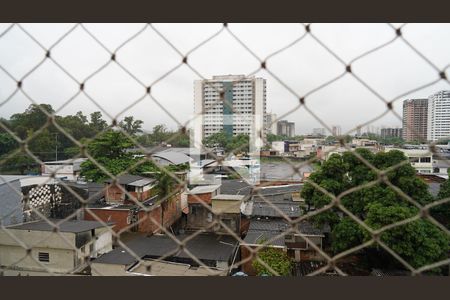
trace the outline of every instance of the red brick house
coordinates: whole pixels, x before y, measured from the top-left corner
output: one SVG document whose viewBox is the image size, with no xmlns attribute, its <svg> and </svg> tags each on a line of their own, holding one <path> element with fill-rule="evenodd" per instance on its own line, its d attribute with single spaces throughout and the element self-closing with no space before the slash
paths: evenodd
<svg viewBox="0 0 450 300">
<path fill-rule="evenodd" d="M 107 184 L 106 190 L 105 197 L 106 202 L 111 203 L 133 204 L 135 200 L 140 202 L 144 202 L 148 200 L 156 194 L 156 179 L 133 175 L 127 175 L 129 174 L 117 177 L 116 181 L 109 179 L 104 182 Z"/>
<path fill-rule="evenodd" d="M 105 222 L 112 221 L 117 225 L 112 229 L 116 232 L 120 232 L 127 231 L 147 233 L 150 234 L 162 231 L 161 227 L 167 228 L 173 225 L 181 216 L 181 193 L 175 193 L 173 196 L 158 202 L 158 195 L 143 203 L 144 208 L 138 205 L 123 204 L 94 208 L 87 208 L 84 214 L 86 220 L 97 220 L 99 219 Z"/>
</svg>

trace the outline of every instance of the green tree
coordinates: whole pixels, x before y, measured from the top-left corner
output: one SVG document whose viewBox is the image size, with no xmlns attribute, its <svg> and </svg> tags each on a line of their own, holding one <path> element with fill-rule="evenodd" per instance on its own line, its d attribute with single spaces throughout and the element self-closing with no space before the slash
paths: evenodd
<svg viewBox="0 0 450 300">
<path fill-rule="evenodd" d="M 292 275 L 293 265 L 292 260 L 288 257 L 286 253 L 278 249 L 273 248 L 269 247 L 261 250 L 257 254 L 260 259 L 271 268 L 275 271 L 281 276 L 288 276 Z M 263 275 L 267 275 L 271 276 L 275 275 L 267 268 L 261 263 L 257 260 L 254 260 L 252 265 L 256 271 L 259 276 Z"/>
<path fill-rule="evenodd" d="M 130 135 L 132 135 L 132 136 L 142 132 L 142 128 L 143 122 L 142 120 L 135 120 L 133 116 L 126 116 L 119 124 L 120 127 L 126 132 Z"/>
<path fill-rule="evenodd" d="M 106 121 L 104 120 L 103 119 L 101 112 L 97 111 L 90 114 L 90 119 L 89 126 L 92 131 L 93 131 L 94 135 L 106 129 L 107 127 L 108 126 Z"/>
<path fill-rule="evenodd" d="M 0 157 L 5 154 L 6 154 L 15 149 L 18 147 L 18 143 L 17 142 L 10 134 L 5 132 L 6 133 L 0 133 Z"/>
<path fill-rule="evenodd" d="M 87 152 L 93 157 L 95 161 L 101 165 L 113 175 L 116 175 L 127 170 L 132 174 L 141 174 L 144 172 L 152 172 L 158 170 L 152 161 L 146 161 L 134 167 L 142 158 L 136 157 L 131 153 L 126 150 L 130 148 L 134 145 L 121 131 L 109 130 L 102 133 L 87 144 Z M 89 160 L 81 164 L 81 175 L 86 177 L 89 180 L 100 182 L 109 177 L 93 162 Z"/>
<path fill-rule="evenodd" d="M 429 221 L 421 219 L 386 231 L 381 234 L 381 240 L 387 244 L 394 252 L 398 254 L 410 264 L 416 268 L 445 259 L 448 253 L 450 240 L 447 235 Z M 418 212 L 417 208 L 411 207 L 404 207 L 395 205 L 391 206 L 385 206 L 379 203 L 371 203 L 368 208 L 367 217 L 365 221 L 371 228 L 377 229 L 390 224 L 404 220 L 417 214 Z"/>
<path fill-rule="evenodd" d="M 344 217 L 334 228 L 332 232 L 332 249 L 334 253 L 339 253 L 356 246 L 361 244 L 364 239 L 364 231 L 362 227 L 354 221 L 348 217 Z"/>
<path fill-rule="evenodd" d="M 44 113 L 46 112 L 50 114 L 55 112 L 50 104 L 41 104 L 37 105 L 32 103 L 23 113 L 18 113 L 11 116 L 10 120 L 10 124 L 14 131 L 21 139 L 25 139 L 27 137 L 30 130 L 34 131 L 34 132 L 43 127 L 48 121 L 48 116 Z"/>
<path fill-rule="evenodd" d="M 249 149 L 249 136 L 244 134 L 232 135 L 227 134 L 224 130 L 211 135 L 203 140 L 203 144 L 208 147 L 220 147 L 224 149 L 228 153 L 232 153 L 236 154 L 244 152 L 244 153 L 248 153 Z"/>
<path fill-rule="evenodd" d="M 431 212 L 433 217 L 434 217 L 441 223 L 448 228 L 450 228 L 450 202 L 445 203 L 432 208 Z M 448 179 L 441 183 L 439 192 L 437 198 L 440 200 L 445 199 L 450 197 L 450 180 Z M 450 175 L 450 168 L 448 171 L 449 177 Z"/>
<path fill-rule="evenodd" d="M 368 225 L 374 229 L 406 219 L 418 213 L 417 208 L 405 199 L 397 192 L 385 183 L 381 182 L 355 191 L 342 197 L 341 202 L 347 209 Z M 444 233 L 427 221 L 421 220 L 413 223 L 391 229 L 383 235 L 387 244 L 411 264 L 416 267 L 439 260 L 448 250 L 448 239 Z M 339 196 L 343 192 L 349 189 L 373 182 L 377 179 L 377 174 L 357 158 L 353 152 L 347 152 L 342 155 L 335 154 L 322 164 L 320 168 L 310 176 L 310 180 L 335 196 Z M 374 154 L 364 148 L 354 150 L 367 161 L 378 169 L 383 170 L 396 166 L 386 174 L 390 182 L 404 193 L 423 205 L 430 203 L 433 199 L 425 183 L 419 178 L 415 176 L 415 170 L 409 163 L 403 164 L 407 159 L 402 152 L 398 151 L 381 152 Z M 364 229 L 346 217 L 341 218 L 334 207 L 314 217 L 311 219 L 317 224 L 329 224 L 332 229 L 332 249 L 337 253 L 362 243 L 368 236 L 363 237 Z M 307 204 L 316 208 L 320 208 L 330 203 L 332 198 L 316 188 L 310 183 L 305 183 L 301 193 Z M 421 248 L 422 243 L 426 243 L 427 247 Z"/>
</svg>

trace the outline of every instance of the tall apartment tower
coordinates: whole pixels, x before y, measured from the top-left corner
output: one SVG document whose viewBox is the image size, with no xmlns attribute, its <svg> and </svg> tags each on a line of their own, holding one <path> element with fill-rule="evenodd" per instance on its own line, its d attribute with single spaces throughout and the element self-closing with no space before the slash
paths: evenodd
<svg viewBox="0 0 450 300">
<path fill-rule="evenodd" d="M 222 130 L 231 135 L 244 134 L 250 135 L 250 140 L 255 142 L 257 147 L 262 146 L 262 141 L 265 137 L 266 132 L 265 128 L 266 112 L 266 80 L 262 78 L 248 77 L 244 75 L 223 75 L 215 76 L 211 79 L 201 80 L 194 81 L 194 110 L 195 114 L 193 124 L 193 137 L 194 147 L 202 144 L 203 139 Z"/>
<path fill-rule="evenodd" d="M 384 138 L 391 137 L 395 137 L 402 138 L 402 128 L 382 128 L 380 132 L 381 137 Z"/>
<path fill-rule="evenodd" d="M 339 126 L 333 126 L 332 129 L 332 134 L 335 136 L 340 136 L 341 134 L 341 127 Z"/>
<path fill-rule="evenodd" d="M 436 141 L 445 138 L 449 138 L 450 134 L 450 91 L 439 91 L 429 97 L 428 106 L 428 113 L 427 140 L 432 141 Z"/>
<path fill-rule="evenodd" d="M 272 113 L 270 113 L 266 115 L 265 123 L 266 125 L 266 133 L 268 134 L 272 134 L 276 135 L 277 133 L 277 115 Z"/>
<path fill-rule="evenodd" d="M 406 142 L 416 141 L 420 141 L 422 142 L 427 140 L 428 114 L 428 99 L 410 99 L 403 102 L 403 128 L 402 132 L 403 138 Z"/>
<path fill-rule="evenodd" d="M 277 135 L 281 135 L 289 137 L 294 137 L 295 135 L 295 124 L 294 122 L 290 122 L 286 120 L 282 120 L 277 122 Z"/>
</svg>

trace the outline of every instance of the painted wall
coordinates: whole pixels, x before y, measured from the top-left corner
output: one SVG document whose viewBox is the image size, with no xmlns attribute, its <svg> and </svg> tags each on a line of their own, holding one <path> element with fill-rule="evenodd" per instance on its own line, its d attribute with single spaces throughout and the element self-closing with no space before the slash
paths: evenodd
<svg viewBox="0 0 450 300">
<path fill-rule="evenodd" d="M 1 184 L 2 181 L 0 179 L 0 201 L 1 205 L 0 212 L 0 220 L 4 226 L 21 223 L 23 220 L 23 211 L 22 198 L 21 187 L 19 179 L 16 180 L 11 182 L 7 184 L 5 183 Z"/>
</svg>

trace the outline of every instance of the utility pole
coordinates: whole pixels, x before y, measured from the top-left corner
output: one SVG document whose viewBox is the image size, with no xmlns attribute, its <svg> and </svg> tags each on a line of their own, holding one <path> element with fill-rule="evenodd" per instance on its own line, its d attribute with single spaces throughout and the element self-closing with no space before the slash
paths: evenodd
<svg viewBox="0 0 450 300">
<path fill-rule="evenodd" d="M 55 135 L 55 161 L 59 160 L 58 159 L 58 141 L 57 136 L 58 138 L 58 133 L 54 133 Z"/>
</svg>

